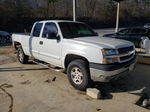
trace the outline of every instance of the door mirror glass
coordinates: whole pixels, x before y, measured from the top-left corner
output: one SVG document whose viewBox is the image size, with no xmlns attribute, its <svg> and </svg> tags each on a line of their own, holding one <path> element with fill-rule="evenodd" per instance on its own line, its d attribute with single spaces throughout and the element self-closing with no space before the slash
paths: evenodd
<svg viewBox="0 0 150 112">
<path fill-rule="evenodd" d="M 60 40 L 60 36 L 56 33 L 52 32 L 54 33 L 47 33 L 46 38 L 49 39 L 53 39 Z"/>
<path fill-rule="evenodd" d="M 47 33 L 46 38 L 49 39 L 56 39 L 57 35 L 56 33 Z"/>
</svg>

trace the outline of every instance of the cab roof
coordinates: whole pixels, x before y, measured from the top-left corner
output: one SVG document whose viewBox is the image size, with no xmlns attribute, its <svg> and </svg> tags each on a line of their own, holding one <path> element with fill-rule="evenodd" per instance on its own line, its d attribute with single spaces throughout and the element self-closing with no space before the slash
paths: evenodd
<svg viewBox="0 0 150 112">
<path fill-rule="evenodd" d="M 42 20 L 44 21 L 39 21 L 37 22 L 43 23 L 48 22 L 52 22 L 56 23 L 61 22 L 71 22 L 80 23 L 84 23 L 82 22 L 77 21 L 65 20 Z"/>
</svg>

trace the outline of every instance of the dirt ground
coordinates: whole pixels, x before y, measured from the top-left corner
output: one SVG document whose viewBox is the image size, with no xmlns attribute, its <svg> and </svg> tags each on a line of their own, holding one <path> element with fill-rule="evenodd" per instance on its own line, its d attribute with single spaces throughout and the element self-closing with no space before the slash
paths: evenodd
<svg viewBox="0 0 150 112">
<path fill-rule="evenodd" d="M 24 65 L 20 64 L 16 60 L 16 55 L 14 51 L 11 47 L 1 47 L 0 50 L 0 112 L 99 112 L 148 112 L 150 111 L 134 104 L 134 100 L 137 100 L 143 91 L 149 94 L 150 84 L 150 65 L 138 64 L 136 70 L 128 76 L 118 81 L 111 83 L 104 84 L 100 84 L 94 85 L 101 90 L 103 98 L 98 100 L 93 99 L 86 95 L 86 93 L 74 89 L 68 82 L 66 74 L 62 73 L 55 72 L 43 67 L 32 63 Z"/>
<path fill-rule="evenodd" d="M 6 46 L 8 47 L 0 47 L 0 65 L 8 63 L 16 62 L 17 59 L 16 58 L 15 51 L 16 53 L 15 49 L 14 49 L 10 46 Z"/>
</svg>

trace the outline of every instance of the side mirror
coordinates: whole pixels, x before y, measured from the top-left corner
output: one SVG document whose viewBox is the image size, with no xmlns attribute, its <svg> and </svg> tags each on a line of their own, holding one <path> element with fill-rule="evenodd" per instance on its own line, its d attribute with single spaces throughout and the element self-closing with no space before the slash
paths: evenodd
<svg viewBox="0 0 150 112">
<path fill-rule="evenodd" d="M 96 36 L 100 36 L 99 35 L 96 31 L 95 34 Z"/>
<path fill-rule="evenodd" d="M 46 36 L 47 39 L 53 39 L 60 40 L 60 36 L 56 33 L 48 33 Z"/>
</svg>

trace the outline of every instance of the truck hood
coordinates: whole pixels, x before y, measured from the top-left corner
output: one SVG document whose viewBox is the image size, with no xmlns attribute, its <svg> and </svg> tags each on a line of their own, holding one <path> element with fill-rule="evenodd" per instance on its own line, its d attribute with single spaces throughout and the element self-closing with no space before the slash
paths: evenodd
<svg viewBox="0 0 150 112">
<path fill-rule="evenodd" d="M 97 45 L 104 48 L 111 48 L 118 49 L 118 48 L 131 46 L 134 45 L 130 42 L 125 40 L 110 38 L 98 37 L 80 37 L 78 38 L 74 38 L 74 40 L 82 42 L 90 43 L 91 44 Z"/>
</svg>

